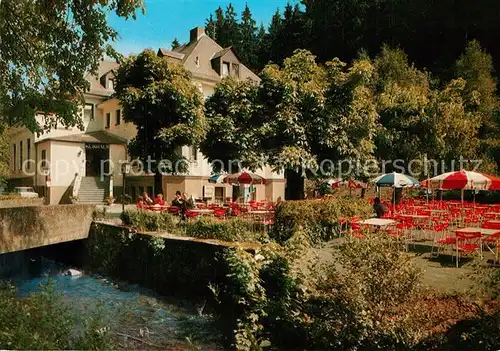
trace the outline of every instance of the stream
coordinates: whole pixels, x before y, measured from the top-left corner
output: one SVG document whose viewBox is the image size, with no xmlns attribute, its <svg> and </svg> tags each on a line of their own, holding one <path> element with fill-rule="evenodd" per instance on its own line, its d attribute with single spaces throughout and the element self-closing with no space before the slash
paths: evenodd
<svg viewBox="0 0 500 351">
<path fill-rule="evenodd" d="M 89 316 L 99 312 L 108 328 L 118 349 L 152 349 L 175 350 L 209 350 L 222 349 L 218 346 L 218 334 L 211 317 L 204 314 L 203 305 L 197 306 L 191 306 L 180 301 L 172 301 L 167 299 L 139 286 L 120 282 L 115 282 L 105 278 L 84 273 L 80 276 L 71 276 L 65 275 L 68 267 L 51 260 L 40 257 L 36 259 L 29 258 L 25 268 L 22 273 L 9 278 L 12 284 L 17 286 L 19 296 L 26 296 L 39 290 L 41 284 L 45 284 L 51 281 L 58 293 L 62 294 L 63 300 L 72 309 L 79 313 Z"/>
</svg>

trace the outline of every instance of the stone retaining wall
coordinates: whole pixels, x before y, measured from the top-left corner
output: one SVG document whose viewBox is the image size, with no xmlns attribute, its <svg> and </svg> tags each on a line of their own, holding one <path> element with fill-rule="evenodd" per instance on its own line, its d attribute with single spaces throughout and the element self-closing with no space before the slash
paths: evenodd
<svg viewBox="0 0 500 351">
<path fill-rule="evenodd" d="M 36 206 L 40 206 L 44 204 L 44 199 L 42 198 L 14 198 L 16 199 L 1 200 L 0 203 L 0 208 L 25 207 Z"/>
<path fill-rule="evenodd" d="M 259 244 L 244 244 L 221 242 L 214 240 L 179 237 L 158 233 L 134 233 L 127 227 L 97 222 L 93 222 L 87 243 L 87 255 L 88 269 L 94 272 L 151 288 L 161 294 L 185 298 L 204 299 L 213 299 L 213 293 L 209 290 L 209 285 L 216 285 L 225 279 L 227 273 L 225 265 L 217 260 L 222 251 L 230 247 L 239 246 L 248 251 L 254 251 Z"/>
<path fill-rule="evenodd" d="M 4 253 L 18 251 L 42 246 L 83 239 L 87 238 L 92 220 L 92 216 L 95 206 L 91 205 L 80 204 L 78 205 L 34 206 L 0 208 L 0 253 Z"/>
</svg>

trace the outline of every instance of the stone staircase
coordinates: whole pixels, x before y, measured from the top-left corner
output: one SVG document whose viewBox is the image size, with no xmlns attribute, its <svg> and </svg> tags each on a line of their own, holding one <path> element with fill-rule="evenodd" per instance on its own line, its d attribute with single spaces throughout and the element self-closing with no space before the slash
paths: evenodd
<svg viewBox="0 0 500 351">
<path fill-rule="evenodd" d="M 82 177 L 79 192 L 78 190 L 79 203 L 96 204 L 102 204 L 105 198 L 108 194 L 108 185 L 107 181 L 101 181 L 99 177 Z"/>
</svg>

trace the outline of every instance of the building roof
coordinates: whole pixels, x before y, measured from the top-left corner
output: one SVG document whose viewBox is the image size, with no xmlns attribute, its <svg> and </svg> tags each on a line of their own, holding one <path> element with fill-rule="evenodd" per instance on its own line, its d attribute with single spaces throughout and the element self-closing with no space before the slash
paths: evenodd
<svg viewBox="0 0 500 351">
<path fill-rule="evenodd" d="M 182 53 L 177 52 L 173 51 L 170 51 L 163 48 L 160 48 L 158 54 L 159 55 L 166 56 L 170 58 L 171 58 L 182 61 L 181 60 L 186 56 Z"/>
<path fill-rule="evenodd" d="M 100 79 L 102 76 L 107 74 L 111 72 L 115 72 L 119 65 L 117 62 L 107 60 L 103 60 L 99 65 L 97 75 L 88 74 L 85 78 L 90 84 L 90 88 L 87 93 L 100 96 L 107 97 L 111 96 L 115 91 L 108 89 L 101 84 Z"/>
<path fill-rule="evenodd" d="M 182 63 L 185 68 L 191 73 L 193 77 L 218 82 L 221 80 L 221 76 L 213 67 L 212 60 L 223 56 L 231 50 L 240 62 L 240 79 L 244 80 L 249 78 L 258 83 L 259 79 L 252 71 L 242 64 L 237 54 L 232 47 L 223 48 L 209 36 L 203 33 L 189 43 L 180 46 L 171 51 L 167 49 L 161 48 L 157 51 L 159 55 L 174 59 L 178 62 Z"/>
<path fill-rule="evenodd" d="M 232 46 L 231 46 L 229 47 L 228 47 L 214 54 L 214 57 L 213 55 L 212 59 L 216 59 L 221 57 L 225 55 L 225 54 L 231 50 L 232 50 Z"/>
<path fill-rule="evenodd" d="M 51 137 L 39 140 L 35 143 L 37 143 L 48 141 L 57 141 L 77 143 L 102 144 L 126 144 L 127 140 L 118 136 L 104 131 L 97 131 L 93 132 L 69 135 L 55 137 Z"/>
</svg>

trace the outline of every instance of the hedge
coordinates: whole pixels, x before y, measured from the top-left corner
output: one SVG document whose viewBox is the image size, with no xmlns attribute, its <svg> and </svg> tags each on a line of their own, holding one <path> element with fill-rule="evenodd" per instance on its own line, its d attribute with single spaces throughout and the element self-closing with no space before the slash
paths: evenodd
<svg viewBox="0 0 500 351">
<path fill-rule="evenodd" d="M 214 218 L 206 217 L 193 222 L 184 223 L 183 226 L 185 235 L 203 239 L 216 239 L 229 242 L 264 242 L 270 240 L 267 234 L 261 230 L 260 225 L 249 221 L 238 218 L 231 218 L 224 220 Z"/>
<path fill-rule="evenodd" d="M 215 239 L 230 242 L 265 242 L 269 241 L 269 237 L 263 230 L 262 225 L 238 218 L 229 218 L 224 220 L 208 217 L 200 218 L 194 221 L 186 222 L 182 222 L 179 217 L 165 212 L 154 212 L 139 210 L 127 210 L 122 213 L 121 217 L 123 224 L 127 225 L 138 231 L 160 231 L 175 235 L 186 236 L 204 239 Z"/>
<path fill-rule="evenodd" d="M 339 219 L 348 219 L 354 216 L 359 216 L 363 218 L 367 218 L 373 215 L 373 210 L 371 204 L 365 199 L 349 197 L 334 199 L 295 201 L 284 202 L 277 207 L 275 217 L 275 223 L 270 234 L 271 238 L 283 243 L 293 236 L 300 228 L 308 235 L 309 239 L 312 244 L 317 244 L 323 241 L 328 241 L 340 233 Z"/>
</svg>

